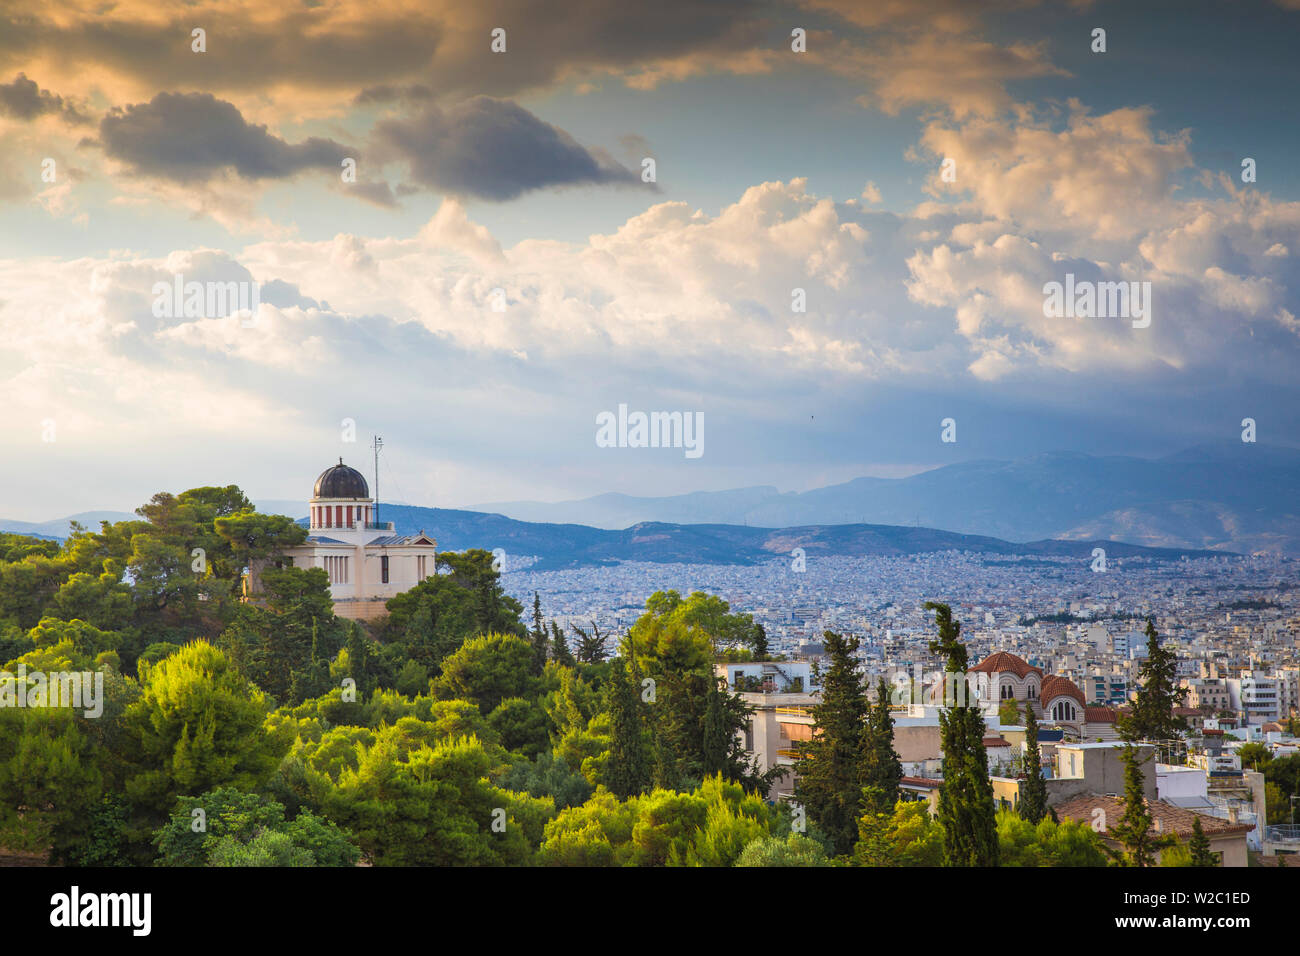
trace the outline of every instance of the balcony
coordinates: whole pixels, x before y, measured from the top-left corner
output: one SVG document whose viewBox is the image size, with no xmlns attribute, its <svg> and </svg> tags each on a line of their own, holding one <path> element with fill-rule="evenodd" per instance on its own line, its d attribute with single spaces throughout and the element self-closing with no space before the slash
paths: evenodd
<svg viewBox="0 0 1300 956">
<path fill-rule="evenodd" d="M 1300 824 L 1283 824 L 1279 825 L 1266 826 L 1264 830 L 1264 838 L 1266 842 L 1292 844 L 1300 845 Z"/>
<path fill-rule="evenodd" d="M 370 531 L 382 531 L 395 532 L 395 526 L 393 522 L 368 522 L 364 523 L 363 530 Z"/>
</svg>

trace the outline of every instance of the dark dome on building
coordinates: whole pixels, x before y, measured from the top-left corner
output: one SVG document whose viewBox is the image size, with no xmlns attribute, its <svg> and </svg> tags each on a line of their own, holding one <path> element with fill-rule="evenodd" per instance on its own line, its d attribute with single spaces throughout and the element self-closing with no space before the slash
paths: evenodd
<svg viewBox="0 0 1300 956">
<path fill-rule="evenodd" d="M 313 493 L 313 498 L 348 498 L 369 499 L 368 485 L 363 475 L 358 471 L 343 464 L 340 457 L 339 464 L 326 469 L 316 480 Z"/>
</svg>

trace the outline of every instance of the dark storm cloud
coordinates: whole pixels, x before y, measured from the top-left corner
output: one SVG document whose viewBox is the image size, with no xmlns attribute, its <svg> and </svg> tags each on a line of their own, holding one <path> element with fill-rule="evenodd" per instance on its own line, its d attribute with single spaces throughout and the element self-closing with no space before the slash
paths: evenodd
<svg viewBox="0 0 1300 956">
<path fill-rule="evenodd" d="M 160 93 L 149 102 L 115 110 L 101 120 L 100 141 L 107 155 L 130 165 L 136 172 L 184 183 L 205 181 L 229 169 L 246 179 L 284 179 L 306 169 L 339 170 L 343 158 L 356 155 L 355 151 L 328 139 L 313 137 L 293 145 L 269 133 L 266 127 L 247 123 L 236 107 L 209 94 Z"/>
<path fill-rule="evenodd" d="M 80 113 L 60 96 L 39 88 L 38 84 L 27 78 L 24 73 L 19 73 L 11 83 L 5 84 L 0 83 L 0 114 L 21 120 L 29 121 L 46 114 L 60 114 L 70 122 L 87 122 L 88 118 Z"/>
<path fill-rule="evenodd" d="M 556 186 L 587 184 L 640 184 L 640 177 L 601 151 L 585 149 L 566 132 L 543 121 L 513 102 L 478 96 L 446 110 L 433 108 L 413 119 L 384 120 L 375 127 L 375 140 L 382 158 L 397 158 L 409 164 L 413 181 L 443 193 L 501 201 L 511 199 L 529 191 Z"/>
</svg>

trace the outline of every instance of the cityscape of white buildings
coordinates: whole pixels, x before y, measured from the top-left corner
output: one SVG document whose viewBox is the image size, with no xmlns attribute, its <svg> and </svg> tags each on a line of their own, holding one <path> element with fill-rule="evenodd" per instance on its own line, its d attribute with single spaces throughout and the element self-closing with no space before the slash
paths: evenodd
<svg viewBox="0 0 1300 956">
<path fill-rule="evenodd" d="M 514 570 L 502 575 L 505 589 L 527 607 L 538 591 L 547 617 L 585 627 L 593 620 L 616 638 L 643 613 L 646 597 L 658 590 L 703 591 L 726 599 L 734 612 L 750 613 L 765 629 L 772 654 L 791 658 L 816 654 L 824 630 L 857 636 L 864 665 L 871 674 L 936 666 L 927 644 L 933 636 L 933 617 L 923 604 L 935 600 L 951 605 L 973 662 L 999 651 L 1014 653 L 1042 671 L 1071 679 L 1091 704 L 1122 705 L 1132 697 L 1137 671 L 1146 652 L 1145 619 L 1150 616 L 1165 643 L 1177 653 L 1180 678 L 1189 689 L 1188 706 L 1235 713 L 1254 726 L 1285 718 L 1300 707 L 1300 561 L 1271 555 L 1155 561 L 1143 558 L 1111 559 L 1105 572 L 1093 572 L 1088 557 L 1020 558 L 961 552 L 942 552 L 916 555 L 873 557 L 808 556 L 801 572 L 784 559 L 757 566 L 633 563 L 552 571 Z"/>
<path fill-rule="evenodd" d="M 1100 573 L 1086 557 L 1011 557 L 962 552 L 870 557 L 807 556 L 800 572 L 786 559 L 755 566 L 635 563 L 554 571 L 513 570 L 502 576 L 506 590 L 527 607 L 536 590 L 548 618 L 586 628 L 594 620 L 614 643 L 644 612 L 645 599 L 657 590 L 715 593 L 764 627 L 775 662 L 719 665 L 719 673 L 756 708 L 745 745 L 764 768 L 797 762 L 796 741 L 810 739 L 823 631 L 857 636 L 863 671 L 895 680 L 898 673 L 932 675 L 941 662 L 927 648 L 936 632 L 927 600 L 950 604 L 973 665 L 1015 657 L 1015 667 L 1037 669 L 1045 697 L 1050 683 L 1067 709 L 1044 708 L 1041 741 L 1054 801 L 1064 813 L 1090 814 L 1124 789 L 1117 779 L 1116 715 L 1133 698 L 1146 649 L 1148 616 L 1177 660 L 1177 673 L 1188 694 L 1182 713 L 1191 727 L 1187 739 L 1155 754 L 1157 772 L 1148 779 L 1153 805 L 1172 827 L 1189 828 L 1191 812 L 1214 820 L 1216 850 L 1226 865 L 1245 865 L 1245 847 L 1268 854 L 1300 852 L 1300 827 L 1265 825 L 1264 775 L 1243 765 L 1237 751 L 1246 742 L 1262 743 L 1277 758 L 1300 752 L 1300 744 L 1283 722 L 1300 713 L 1300 563 L 1281 555 L 1234 556 L 1158 561 L 1147 558 L 1111 559 Z M 907 773 L 904 790 L 916 799 L 934 799 L 942 769 L 937 707 L 927 702 L 898 708 L 894 737 Z M 999 801 L 1015 805 L 1025 728 L 1000 721 L 996 694 L 984 702 L 991 773 Z M 789 799 L 792 778 L 788 777 L 771 795 Z M 1076 714 L 1068 696 L 1084 705 Z"/>
</svg>

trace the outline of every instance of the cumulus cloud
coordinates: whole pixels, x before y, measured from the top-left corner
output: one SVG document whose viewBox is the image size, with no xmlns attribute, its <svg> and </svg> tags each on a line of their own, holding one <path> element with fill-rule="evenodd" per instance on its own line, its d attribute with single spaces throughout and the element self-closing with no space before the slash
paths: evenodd
<svg viewBox="0 0 1300 956">
<path fill-rule="evenodd" d="M 216 451 L 260 442 L 254 458 L 293 465 L 332 441 L 344 416 L 405 435 L 413 473 L 441 473 L 469 501 L 490 486 L 508 494 L 520 460 L 553 463 L 561 485 L 567 469 L 592 467 L 590 423 L 594 412 L 627 400 L 703 410 L 733 445 L 726 461 L 766 461 L 740 434 L 762 435 L 810 401 L 818 407 L 928 409 L 921 391 L 964 394 L 986 382 L 1021 384 L 1029 393 L 1008 412 L 1035 406 L 1046 388 L 1059 402 L 1097 388 L 1133 391 L 1147 378 L 1216 395 L 1205 383 L 1245 374 L 1272 387 L 1290 388 L 1299 345 L 1291 258 L 1262 256 L 1274 244 L 1300 241 L 1297 210 L 1264 197 L 1232 196 L 1193 209 L 1172 199 L 1159 220 L 1184 222 L 1149 236 L 1159 267 L 1134 248 L 1114 262 L 1088 258 L 1075 243 L 1048 241 L 964 203 L 901 216 L 814 194 L 798 179 L 754 185 L 714 215 L 680 202 L 661 202 L 587 241 L 524 240 L 506 248 L 453 199 L 406 239 L 344 234 L 327 241 L 266 240 L 233 255 L 199 248 L 155 260 L 129 256 L 0 263 L 0 325 L 12 374 L 0 378 L 0 401 L 32 443 L 41 419 L 56 418 L 67 455 L 162 442 L 176 458 L 136 476 L 151 491 L 201 467 L 221 469 Z M 1111 319 L 1052 319 L 1043 315 L 1042 284 L 1069 271 L 1082 279 L 1152 280 L 1156 305 L 1149 330 Z M 175 274 L 209 281 L 258 281 L 265 290 L 255 326 L 246 328 L 237 315 L 155 316 L 150 308 L 152 285 Z M 1202 215 L 1214 216 L 1232 239 L 1225 247 L 1191 241 Z M 1267 274 L 1234 267 L 1232 248 L 1259 248 Z M 791 309 L 794 288 L 806 292 L 807 312 Z M 506 290 L 506 311 L 491 308 L 496 288 Z M 420 488 L 407 496 L 450 503 Z M 475 415 L 440 414 L 471 404 Z"/>
<path fill-rule="evenodd" d="M 422 242 L 432 247 L 458 251 L 479 262 L 494 265 L 505 263 L 505 258 L 499 243 L 486 228 L 470 220 L 462 204 L 452 198 L 443 201 L 436 215 L 420 231 L 417 238 Z"/>
<path fill-rule="evenodd" d="M 24 121 L 30 121 L 44 115 L 57 114 L 72 123 L 88 123 L 88 118 L 60 96 L 40 88 L 37 84 L 20 72 L 10 84 L 0 83 L 0 114 Z"/>
<path fill-rule="evenodd" d="M 107 156 L 126 164 L 136 173 L 183 183 L 207 180 L 231 172 L 247 180 L 283 179 L 308 169 L 339 170 L 342 159 L 354 152 L 329 139 L 314 137 L 293 145 L 271 134 L 266 127 L 246 122 L 237 107 L 208 93 L 160 93 L 149 102 L 111 111 L 100 123 L 100 139 Z"/>
<path fill-rule="evenodd" d="M 478 96 L 445 110 L 435 107 L 412 119 L 388 119 L 377 124 L 374 135 L 381 159 L 397 158 L 409 165 L 413 180 L 439 192 L 499 201 L 514 198 L 526 192 L 549 187 L 583 184 L 640 184 L 639 177 L 603 152 L 582 147 L 566 132 L 543 121 L 513 102 Z"/>
<path fill-rule="evenodd" d="M 959 120 L 971 116 L 993 116 L 1007 110 L 1013 102 L 1006 85 L 1011 82 L 1067 73 L 1048 61 L 1044 44 L 1014 44 L 1003 46 L 970 37 L 924 35 L 893 42 L 845 62 L 847 70 L 859 70 L 872 80 L 873 90 L 862 98 L 892 115 L 911 106 L 943 105 Z"/>
<path fill-rule="evenodd" d="M 1028 114 L 1019 118 L 974 119 L 960 126 L 937 120 L 927 124 L 921 136 L 922 148 L 933 158 L 928 188 L 936 196 L 968 197 L 986 217 L 1012 223 L 1035 234 L 1074 235 L 1090 242 L 1131 241 L 1177 217 L 1179 205 L 1172 201 L 1178 185 L 1177 174 L 1192 166 L 1187 130 L 1169 136 L 1152 130 L 1152 111 L 1147 108 L 1125 108 L 1094 116 L 1076 101 L 1063 128 Z M 950 183 L 940 176 L 941 159 L 955 160 L 955 176 Z"/>
<path fill-rule="evenodd" d="M 1294 344 L 1278 338 L 1277 329 L 1295 309 L 1300 276 L 1286 252 L 1300 232 L 1300 204 L 1283 202 L 1220 178 L 1220 194 L 1181 199 L 1179 174 L 1192 172 L 1188 133 L 1165 135 L 1152 129 L 1149 109 L 1121 109 L 1093 117 L 1073 103 L 1068 120 L 1059 127 L 1040 120 L 980 119 L 956 126 L 936 120 L 927 126 L 921 141 L 932 156 L 956 160 L 956 182 L 943 182 L 936 161 L 930 191 L 959 199 L 948 206 L 925 204 L 914 212 L 930 221 L 956 219 L 945 242 L 909 256 L 908 292 L 916 303 L 952 312 L 955 330 L 972 348 L 968 372 L 991 381 L 1047 368 L 1120 378 L 1167 368 L 1191 375 L 1252 375 L 1287 382 L 1286 361 Z M 1044 283 L 1061 282 L 1068 273 L 1081 282 L 1150 282 L 1153 319 L 1151 327 L 1137 330 L 1121 319 L 1043 316 Z"/>
</svg>

